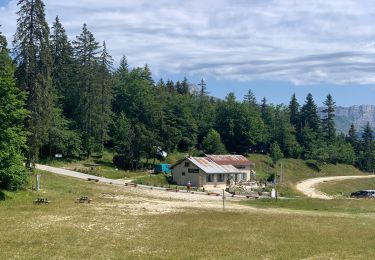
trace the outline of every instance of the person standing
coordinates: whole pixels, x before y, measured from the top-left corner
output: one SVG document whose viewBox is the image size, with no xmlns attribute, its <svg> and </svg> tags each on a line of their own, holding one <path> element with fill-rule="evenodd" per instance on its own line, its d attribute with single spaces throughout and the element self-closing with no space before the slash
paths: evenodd
<svg viewBox="0 0 375 260">
<path fill-rule="evenodd" d="M 191 192 L 191 184 L 190 179 L 187 184 L 187 192 Z"/>
</svg>

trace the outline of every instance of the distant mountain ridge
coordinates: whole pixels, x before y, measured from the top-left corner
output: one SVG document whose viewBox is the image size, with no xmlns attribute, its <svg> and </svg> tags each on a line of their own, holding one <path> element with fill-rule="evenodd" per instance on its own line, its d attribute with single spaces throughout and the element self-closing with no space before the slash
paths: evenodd
<svg viewBox="0 0 375 260">
<path fill-rule="evenodd" d="M 340 106 L 336 107 L 336 127 L 338 132 L 342 132 L 347 133 L 351 125 L 353 122 L 358 132 L 362 132 L 362 128 L 369 122 L 375 131 L 375 105 L 356 105 L 349 107 L 342 107 Z M 320 115 L 323 117 L 323 113 L 322 112 L 324 108 L 319 108 Z"/>
</svg>

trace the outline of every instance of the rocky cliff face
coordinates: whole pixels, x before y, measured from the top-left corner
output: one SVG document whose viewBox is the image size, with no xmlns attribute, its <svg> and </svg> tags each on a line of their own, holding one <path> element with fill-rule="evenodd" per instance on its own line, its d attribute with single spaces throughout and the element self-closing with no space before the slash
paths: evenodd
<svg viewBox="0 0 375 260">
<path fill-rule="evenodd" d="M 338 131 L 341 132 L 347 133 L 351 124 L 353 122 L 359 132 L 363 130 L 361 129 L 369 122 L 371 126 L 375 129 L 375 105 L 359 105 L 361 106 L 343 107 L 336 107 L 336 126 Z M 319 108 L 320 113 L 324 108 Z"/>
</svg>

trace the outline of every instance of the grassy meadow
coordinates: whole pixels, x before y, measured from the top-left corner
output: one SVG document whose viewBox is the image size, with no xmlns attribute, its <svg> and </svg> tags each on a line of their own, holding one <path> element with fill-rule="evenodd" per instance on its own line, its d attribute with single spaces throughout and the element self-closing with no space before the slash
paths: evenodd
<svg viewBox="0 0 375 260">
<path fill-rule="evenodd" d="M 258 154 L 251 154 L 248 158 L 255 163 L 255 166 L 257 174 L 257 179 L 265 180 L 274 174 L 276 174 L 278 179 L 279 184 L 277 186 L 278 191 L 282 196 L 291 197 L 300 197 L 301 195 L 299 191 L 297 191 L 295 187 L 298 182 L 309 178 L 334 176 L 357 175 L 363 175 L 364 173 L 351 165 L 337 164 L 336 165 L 328 164 L 320 165 L 314 161 L 307 161 L 299 159 L 283 159 L 284 171 L 281 179 L 281 160 L 274 165 L 270 157 L 266 155 Z"/>
<path fill-rule="evenodd" d="M 368 200 L 359 200 L 360 204 L 354 202 L 358 200 L 341 200 L 327 201 L 300 199 L 273 202 L 269 201 L 253 201 L 242 204 L 227 201 L 227 211 L 220 210 L 221 201 L 197 201 L 189 202 L 173 197 L 156 197 L 149 193 L 136 189 L 130 189 L 94 183 L 42 172 L 42 191 L 38 194 L 27 189 L 16 193 L 2 192 L 0 198 L 0 259 L 182 259 L 346 259 L 350 258 L 363 259 L 371 259 L 375 257 L 375 239 L 373 235 L 375 231 L 375 203 Z M 35 205 L 31 202 L 38 197 L 45 197 L 52 201 L 49 205 Z M 94 199 L 91 204 L 78 204 L 75 199 L 84 195 Z M 186 203 L 186 207 L 178 208 Z"/>
<path fill-rule="evenodd" d="M 322 183 L 321 184 L 317 186 L 317 188 L 327 194 L 341 198 L 349 197 L 351 193 L 357 191 L 362 190 L 371 189 L 375 190 L 375 180 L 374 178 L 370 178 L 368 179 L 360 179 L 346 180 L 334 182 L 330 182 Z"/>
</svg>

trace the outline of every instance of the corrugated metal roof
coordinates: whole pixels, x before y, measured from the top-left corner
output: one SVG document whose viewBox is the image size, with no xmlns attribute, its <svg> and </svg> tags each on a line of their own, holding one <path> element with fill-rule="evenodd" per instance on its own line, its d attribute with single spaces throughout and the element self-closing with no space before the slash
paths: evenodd
<svg viewBox="0 0 375 260">
<path fill-rule="evenodd" d="M 250 161 L 245 157 L 241 155 L 206 155 L 209 159 L 220 165 L 249 165 L 254 164 Z"/>
<path fill-rule="evenodd" d="M 232 165 L 220 165 L 218 164 L 206 157 L 188 157 L 185 159 L 187 159 L 194 164 L 199 168 L 205 172 L 208 173 L 220 173 L 218 174 L 225 173 L 243 173 Z"/>
</svg>

